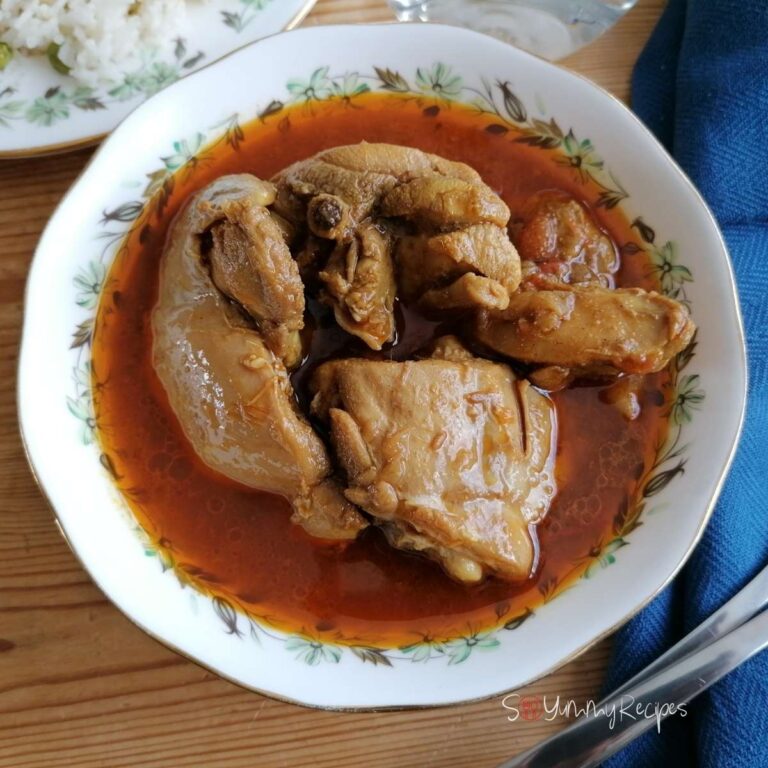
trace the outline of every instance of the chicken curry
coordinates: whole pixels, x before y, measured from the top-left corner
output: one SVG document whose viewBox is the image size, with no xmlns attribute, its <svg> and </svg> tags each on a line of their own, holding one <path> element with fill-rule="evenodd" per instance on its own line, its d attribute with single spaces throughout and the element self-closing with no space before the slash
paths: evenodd
<svg viewBox="0 0 768 768">
<path fill-rule="evenodd" d="M 689 344 L 695 327 L 684 305 L 655 293 L 641 249 L 618 249 L 635 236 L 619 211 L 589 207 L 590 188 L 548 153 L 486 131 L 483 118 L 462 107 L 432 110 L 396 96 L 366 96 L 357 110 L 331 103 L 248 126 L 238 148 L 218 147 L 195 173 L 179 177 L 155 224 L 130 237 L 111 271 L 111 295 L 102 301 L 94 341 L 94 371 L 102 441 L 139 522 L 206 588 L 256 608 L 278 626 L 361 637 L 378 644 L 402 642 L 414 628 L 438 634 L 452 625 L 490 626 L 512 610 L 528 610 L 582 572 L 633 498 L 665 430 L 666 363 Z"/>
</svg>

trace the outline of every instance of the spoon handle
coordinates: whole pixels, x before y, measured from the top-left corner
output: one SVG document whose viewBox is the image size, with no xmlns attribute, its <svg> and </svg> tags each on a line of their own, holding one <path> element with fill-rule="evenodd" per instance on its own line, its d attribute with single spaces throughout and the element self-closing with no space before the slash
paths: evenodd
<svg viewBox="0 0 768 768">
<path fill-rule="evenodd" d="M 601 704 L 609 698 L 613 698 L 633 687 L 643 680 L 647 679 L 662 669 L 723 637 L 749 620 L 768 605 L 768 566 L 762 570 L 730 600 L 692 631 L 653 662 L 608 695 Z"/>
</svg>

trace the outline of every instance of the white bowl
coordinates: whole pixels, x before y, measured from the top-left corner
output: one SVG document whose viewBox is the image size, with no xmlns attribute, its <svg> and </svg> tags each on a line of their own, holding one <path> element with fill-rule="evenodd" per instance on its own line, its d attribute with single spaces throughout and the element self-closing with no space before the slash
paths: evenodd
<svg viewBox="0 0 768 768">
<path fill-rule="evenodd" d="M 19 376 L 19 411 L 30 460 L 71 546 L 105 594 L 138 625 L 163 642 L 232 681 L 278 698 L 329 708 L 375 708 L 446 704 L 485 697 L 518 687 L 556 668 L 626 621 L 670 580 L 691 552 L 709 516 L 736 446 L 745 400 L 745 354 L 739 310 L 728 255 L 716 223 L 699 195 L 671 158 L 626 107 L 586 80 L 483 35 L 455 28 L 429 25 L 377 26 L 307 28 L 271 37 L 241 50 L 174 85 L 143 104 L 109 137 L 53 216 L 41 240 L 30 272 Z M 122 222 L 103 223 L 103 211 L 121 211 L 126 230 L 136 212 L 124 204 L 137 196 L 137 185 L 173 154 L 178 165 L 197 145 L 178 141 L 202 134 L 208 142 L 224 129 L 211 129 L 235 113 L 248 120 L 271 102 L 291 99 L 285 83 L 297 77 L 309 82 L 314 72 L 343 83 L 345 74 L 357 73 L 375 88 L 383 87 L 375 68 L 400 72 L 409 87 L 428 89 L 450 69 L 450 98 L 461 99 L 471 87 L 509 81 L 530 115 L 556 122 L 579 139 L 589 138 L 604 161 L 605 185 L 627 192 L 619 204 L 631 219 L 640 216 L 655 229 L 656 245 L 644 243 L 660 265 L 667 264 L 667 288 L 684 288 L 699 329 L 696 351 L 677 380 L 681 397 L 671 437 L 678 440 L 673 455 L 661 463 L 648 490 L 641 526 L 607 546 L 579 582 L 536 610 L 534 616 L 475 638 L 471 633 L 438 645 L 370 652 L 342 644 L 328 645 L 253 625 L 231 608 L 186 589 L 153 557 L 146 557 L 144 540 L 99 459 L 99 449 L 88 439 L 91 428 L 88 331 L 95 312 L 96 294 L 75 277 L 96 263 L 91 279 L 97 283 L 119 244 L 103 237 Z M 431 74 L 416 80 L 416 68 Z"/>
</svg>

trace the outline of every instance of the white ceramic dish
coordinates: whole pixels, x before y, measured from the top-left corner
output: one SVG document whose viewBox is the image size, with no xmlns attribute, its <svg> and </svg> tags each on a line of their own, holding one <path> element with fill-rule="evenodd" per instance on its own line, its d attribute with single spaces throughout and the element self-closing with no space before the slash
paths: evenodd
<svg viewBox="0 0 768 768">
<path fill-rule="evenodd" d="M 173 85 L 141 106 L 109 137 L 52 218 L 40 242 L 29 279 L 19 378 L 19 414 L 31 463 L 71 545 L 100 587 L 124 613 L 150 634 L 229 679 L 270 695 L 314 706 L 348 708 L 438 705 L 480 698 L 518 687 L 552 670 L 619 626 L 655 595 L 682 565 L 702 532 L 730 462 L 739 433 L 745 400 L 745 354 L 738 306 L 728 256 L 716 224 L 695 189 L 651 135 L 624 106 L 586 80 L 485 36 L 455 28 L 426 25 L 313 28 L 274 36 L 242 50 Z M 93 420 L 88 370 L 90 329 L 104 275 L 124 231 L 134 225 L 147 196 L 168 174 L 189 162 L 205 141 L 225 140 L 235 114 L 244 120 L 289 101 L 352 97 L 363 82 L 372 90 L 398 88 L 447 100 L 467 99 L 487 84 L 498 120 L 549 139 L 603 185 L 603 204 L 616 204 L 653 227 L 637 240 L 648 251 L 665 290 L 690 302 L 699 330 L 695 354 L 680 358 L 670 440 L 647 483 L 640 526 L 629 526 L 599 553 L 581 580 L 530 615 L 505 617 L 507 626 L 478 634 L 469 628 L 442 640 L 383 651 L 309 637 L 287 636 L 239 613 L 233 605 L 182 589 L 173 574 L 145 552 L 145 544 L 119 496 L 92 440 Z M 206 94 L 207 112 L 199 110 L 199 94 Z"/>
<path fill-rule="evenodd" d="M 25 56 L 17 54 L 0 76 L 0 157 L 21 157 L 65 151 L 92 144 L 116 127 L 139 103 L 169 84 L 246 44 L 298 24 L 314 5 L 315 0 L 217 0 L 204 6 L 189 4 L 187 26 L 181 35 L 175 30 L 169 33 L 177 40 L 173 55 L 168 59 L 149 56 L 140 69 L 127 72 L 121 81 L 88 88 L 53 69 L 45 56 Z"/>
</svg>

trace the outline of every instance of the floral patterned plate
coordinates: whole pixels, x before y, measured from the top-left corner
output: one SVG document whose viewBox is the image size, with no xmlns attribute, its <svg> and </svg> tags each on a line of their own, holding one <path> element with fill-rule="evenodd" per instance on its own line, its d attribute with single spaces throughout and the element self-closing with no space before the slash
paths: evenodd
<svg viewBox="0 0 768 768">
<path fill-rule="evenodd" d="M 485 697 L 522 685 L 556 668 L 620 625 L 652 598 L 680 568 L 703 531 L 735 449 L 745 404 L 745 354 L 739 310 L 728 255 L 714 219 L 686 176 L 627 108 L 585 79 L 475 32 L 434 25 L 376 26 L 306 28 L 260 41 L 171 86 L 141 105 L 106 141 L 53 216 L 41 240 L 29 278 L 19 377 L 19 415 L 30 461 L 72 547 L 100 587 L 128 617 L 159 640 L 231 680 L 267 694 L 314 706 L 348 708 L 438 705 Z M 348 104 L 370 91 L 397 92 L 403 97 L 468 102 L 489 117 L 489 131 L 508 141 L 507 132 L 568 166 L 594 193 L 593 205 L 620 209 L 636 223 L 637 242 L 626 246 L 645 250 L 663 291 L 688 303 L 699 326 L 697 343 L 674 360 L 668 443 L 659 446 L 653 470 L 642 479 L 639 499 L 616 523 L 615 538 L 593 553 L 582 578 L 521 615 L 501 615 L 498 629 L 484 632 L 468 626 L 447 637 L 418 637 L 400 648 L 378 648 L 350 638 L 284 633 L 237 602 L 209 592 L 158 543 L 149 541 L 129 513 L 119 491 L 114 465 L 93 440 L 94 418 L 89 346 L 96 306 L 108 269 L 126 233 L 142 226 L 178 172 L 195 173 L 210 147 L 225 141 L 236 149 L 247 119 L 281 120 L 286 105 L 338 98 Z"/>
<path fill-rule="evenodd" d="M 117 82 L 106 83 L 99 87 L 87 87 L 53 69 L 45 56 L 28 57 L 17 55 L 0 74 L 0 157 L 20 157 L 65 151 L 95 143 L 117 125 L 142 101 L 183 76 L 248 43 L 298 24 L 314 5 L 315 0 L 213 0 L 204 6 L 191 3 L 188 12 L 189 22 L 183 36 L 176 36 L 173 54 L 169 59 L 149 58 L 140 69 L 128 72 Z"/>
</svg>

